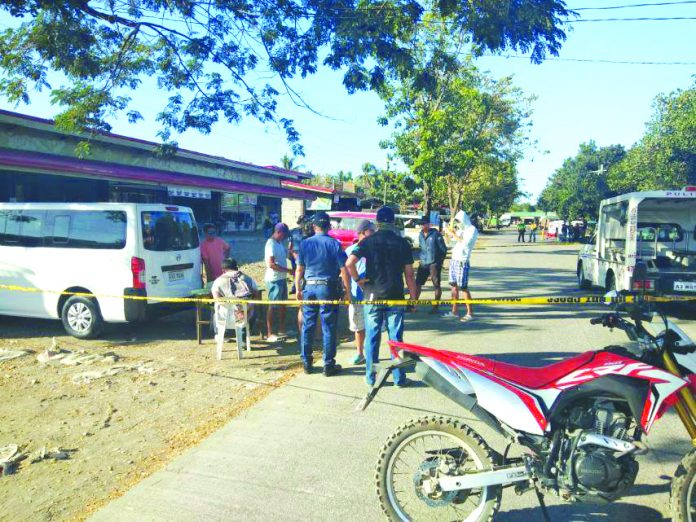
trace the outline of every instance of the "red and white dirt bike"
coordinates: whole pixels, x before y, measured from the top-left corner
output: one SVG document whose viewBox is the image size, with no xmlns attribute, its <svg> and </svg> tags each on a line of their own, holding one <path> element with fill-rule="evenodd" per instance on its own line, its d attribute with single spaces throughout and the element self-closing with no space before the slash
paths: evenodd
<svg viewBox="0 0 696 522">
<path fill-rule="evenodd" d="M 502 487 L 511 486 L 519 493 L 535 490 L 545 518 L 549 520 L 542 494 L 551 493 L 571 502 L 612 502 L 626 493 L 633 486 L 639 467 L 635 458 L 647 450 L 640 440 L 669 408 L 674 406 L 691 439 L 696 445 L 696 402 L 692 393 L 696 388 L 696 346 L 688 336 L 662 314 L 649 313 L 646 303 L 618 304 L 615 311 L 593 319 L 589 322 L 625 331 L 631 343 L 589 352 L 540 368 L 523 367 L 471 355 L 394 342 L 390 343 L 394 361 L 380 367 L 375 384 L 358 408 L 365 409 L 395 367 L 413 367 L 422 381 L 462 406 L 509 442 L 503 454 L 494 451 L 472 428 L 454 419 L 433 416 L 416 419 L 399 428 L 381 449 L 376 477 L 379 500 L 388 519 L 406 521 L 443 520 L 490 521 L 500 506 Z M 696 448 L 683 457 L 672 482 L 671 505 L 673 520 L 696 522 Z M 523 446 L 522 457 L 507 457 L 513 443 Z"/>
</svg>

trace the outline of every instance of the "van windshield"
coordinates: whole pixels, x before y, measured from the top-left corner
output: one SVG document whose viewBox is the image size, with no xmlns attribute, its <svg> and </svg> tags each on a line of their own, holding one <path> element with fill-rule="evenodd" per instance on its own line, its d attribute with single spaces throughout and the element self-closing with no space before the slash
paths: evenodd
<svg viewBox="0 0 696 522">
<path fill-rule="evenodd" d="M 155 211 L 146 211 L 141 213 L 143 241 L 145 249 L 152 251 L 174 251 L 195 249 L 199 245 L 197 226 L 191 213 L 187 212 Z"/>
</svg>

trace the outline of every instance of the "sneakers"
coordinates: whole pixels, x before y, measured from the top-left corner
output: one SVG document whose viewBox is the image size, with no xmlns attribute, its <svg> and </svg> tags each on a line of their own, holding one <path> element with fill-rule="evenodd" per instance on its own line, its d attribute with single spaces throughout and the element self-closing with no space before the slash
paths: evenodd
<svg viewBox="0 0 696 522">
<path fill-rule="evenodd" d="M 331 366 L 325 366 L 323 370 L 323 372 L 324 376 L 328 377 L 333 376 L 341 372 L 342 368 L 339 364 L 335 364 Z"/>
<path fill-rule="evenodd" d="M 270 343 L 275 343 L 281 341 L 282 339 L 281 337 L 274 334 L 272 334 L 266 338 L 266 341 Z"/>
<path fill-rule="evenodd" d="M 366 361 L 363 355 L 357 354 L 352 361 L 352 364 L 355 365 L 360 365 L 365 364 Z"/>
<path fill-rule="evenodd" d="M 413 383 L 414 382 L 406 378 L 404 380 L 398 383 L 395 383 L 395 386 L 399 388 L 404 388 L 412 386 Z"/>
<path fill-rule="evenodd" d="M 442 318 L 454 318 L 459 319 L 459 315 L 457 314 L 455 314 L 450 311 L 449 311 L 446 313 L 441 315 Z"/>
<path fill-rule="evenodd" d="M 460 321 L 463 322 L 467 322 L 473 320 L 473 316 L 469 315 L 471 314 L 466 314 L 465 316 L 461 317 Z"/>
<path fill-rule="evenodd" d="M 303 365 L 305 374 L 309 374 L 313 373 L 314 368 L 313 367 L 313 363 L 311 362 L 307 363 L 306 361 Z"/>
</svg>

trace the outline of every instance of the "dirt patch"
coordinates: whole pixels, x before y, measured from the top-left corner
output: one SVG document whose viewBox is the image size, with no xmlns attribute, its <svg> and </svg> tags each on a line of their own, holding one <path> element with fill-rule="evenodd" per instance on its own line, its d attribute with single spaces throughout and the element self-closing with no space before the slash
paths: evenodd
<svg viewBox="0 0 696 522">
<path fill-rule="evenodd" d="M 0 477 L 0 503 L 3 513 L 16 520 L 82 519 L 110 499 L 117 496 L 191 446 L 199 442 L 240 412 L 262 398 L 292 375 L 299 366 L 298 348 L 294 341 L 272 345 L 252 338 L 252 353 L 237 362 L 235 343 L 226 343 L 222 362 L 215 359 L 213 342 L 209 338 L 202 346 L 196 345 L 192 310 L 185 310 L 143 325 L 110 325 L 100 340 L 82 341 L 66 336 L 58 322 L 0 317 L 0 350 L 28 353 L 0 360 L 0 446 L 15 444 L 27 455 L 14 474 Z M 37 358 L 49 348 L 68 351 L 66 355 L 41 362 Z"/>
</svg>

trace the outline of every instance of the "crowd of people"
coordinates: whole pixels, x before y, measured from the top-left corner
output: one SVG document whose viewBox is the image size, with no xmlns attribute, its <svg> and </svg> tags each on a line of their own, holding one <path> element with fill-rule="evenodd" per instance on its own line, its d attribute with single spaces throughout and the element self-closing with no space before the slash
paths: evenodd
<svg viewBox="0 0 696 522">
<path fill-rule="evenodd" d="M 421 220 L 418 267 L 414 268 L 415 261 L 411 244 L 400 235 L 395 225 L 395 213 L 390 207 L 377 209 L 374 222 L 365 218 L 356 224 L 357 242 L 344 251 L 339 242 L 328 234 L 331 224 L 328 214 L 319 211 L 311 219 L 299 218 L 297 227 L 291 231 L 284 223 L 276 223 L 264 249 L 265 274 L 264 279 L 268 302 L 278 302 L 267 307 L 266 328 L 269 342 L 278 342 L 298 336 L 299 352 L 306 374 L 315 372 L 314 345 L 316 327 L 321 324 L 322 350 L 322 373 L 329 378 L 343 370 L 336 360 L 338 337 L 339 300 L 350 301 L 348 308 L 349 329 L 355 334 L 356 354 L 352 364 L 365 364 L 365 378 L 368 385 L 374 384 L 382 334 L 385 329 L 390 340 L 403 341 L 405 306 L 390 304 L 395 300 L 403 300 L 406 286 L 409 299 L 418 299 L 428 279 L 434 285 L 436 301 L 442 297 L 441 274 L 448 249 L 441 231 L 426 216 Z M 260 292 L 255 281 L 240 271 L 236 261 L 229 259 L 230 246 L 215 234 L 215 227 L 206 227 L 201 249 L 202 260 L 214 297 L 257 298 Z M 479 233 L 465 212 L 459 211 L 454 218 L 454 226 L 444 228 L 453 243 L 448 278 L 452 299 L 471 298 L 468 285 L 471 255 Z M 298 332 L 286 330 L 286 302 L 292 292 L 303 305 L 299 307 L 297 318 Z M 468 303 L 463 316 L 456 303 L 442 317 L 466 322 L 473 319 L 472 307 Z M 218 314 L 234 314 L 216 321 L 223 330 L 228 320 L 234 320 L 238 338 L 245 333 L 240 330 L 242 323 L 233 315 L 240 313 L 240 307 L 227 308 Z M 410 383 L 399 369 L 392 372 L 396 386 L 403 387 Z M 440 312 L 438 304 L 433 304 L 429 314 L 436 314 Z M 292 289 L 287 287 L 291 277 Z M 374 301 L 364 305 L 360 301 Z"/>
<path fill-rule="evenodd" d="M 575 222 L 571 224 L 563 221 L 561 225 L 550 230 L 547 223 L 536 220 L 520 221 L 515 225 L 518 233 L 517 239 L 517 243 L 536 242 L 537 238 L 537 232 L 540 231 L 542 240 L 545 240 L 553 233 L 559 241 L 577 242 L 584 238 L 587 232 L 587 226 L 585 222 Z"/>
</svg>

